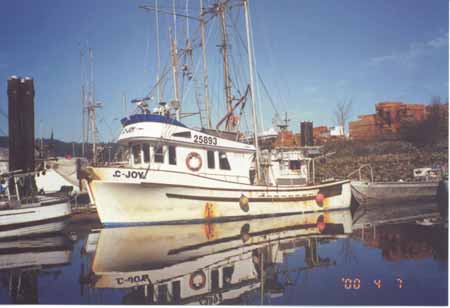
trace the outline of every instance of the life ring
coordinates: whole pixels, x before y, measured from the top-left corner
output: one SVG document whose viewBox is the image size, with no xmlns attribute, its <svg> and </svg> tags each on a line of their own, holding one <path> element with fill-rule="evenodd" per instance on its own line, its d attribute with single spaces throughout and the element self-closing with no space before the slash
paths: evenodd
<svg viewBox="0 0 450 308">
<path fill-rule="evenodd" d="M 195 290 L 199 290 L 205 287 L 206 281 L 206 277 L 205 273 L 201 270 L 199 270 L 191 274 L 189 281 L 189 285 L 191 289 Z"/>
<path fill-rule="evenodd" d="M 194 152 L 190 152 L 192 153 L 189 153 L 186 159 L 186 165 L 188 168 L 190 170 L 195 172 L 201 169 L 202 165 L 202 162 L 201 157 L 198 153 Z M 199 163 L 195 164 L 195 162 L 193 165 L 192 160 L 194 159 Z"/>
</svg>

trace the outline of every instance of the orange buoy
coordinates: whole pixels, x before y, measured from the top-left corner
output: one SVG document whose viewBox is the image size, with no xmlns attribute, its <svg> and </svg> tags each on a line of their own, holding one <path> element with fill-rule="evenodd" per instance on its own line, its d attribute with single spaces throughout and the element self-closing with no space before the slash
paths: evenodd
<svg viewBox="0 0 450 308">
<path fill-rule="evenodd" d="M 323 200 L 324 202 L 325 196 L 323 194 L 319 193 L 318 193 L 315 198 L 317 204 L 321 206 L 322 206 Z"/>
<path fill-rule="evenodd" d="M 324 216 L 322 215 L 320 215 L 317 220 L 316 224 L 317 230 L 318 228 L 319 233 L 321 233 L 325 230 L 326 226 L 326 224 L 324 220 Z"/>
</svg>

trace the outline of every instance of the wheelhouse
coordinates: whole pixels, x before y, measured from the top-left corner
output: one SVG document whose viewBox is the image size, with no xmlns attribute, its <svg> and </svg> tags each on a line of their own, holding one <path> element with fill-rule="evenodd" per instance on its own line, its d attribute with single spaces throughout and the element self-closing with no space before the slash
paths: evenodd
<svg viewBox="0 0 450 308">
<path fill-rule="evenodd" d="M 179 122 L 169 118 L 152 114 L 153 115 L 140 115 L 127 120 L 122 120 L 124 126 L 118 142 L 127 146 L 129 150 L 129 166 L 133 168 L 155 170 L 170 171 L 188 173 L 229 181 L 250 184 L 250 170 L 255 151 L 253 146 L 210 135 L 188 128 Z"/>
</svg>

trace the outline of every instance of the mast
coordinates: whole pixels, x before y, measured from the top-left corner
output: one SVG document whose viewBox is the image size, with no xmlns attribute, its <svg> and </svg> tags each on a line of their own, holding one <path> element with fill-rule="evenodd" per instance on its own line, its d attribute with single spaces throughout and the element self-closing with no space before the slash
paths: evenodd
<svg viewBox="0 0 450 308">
<path fill-rule="evenodd" d="M 225 89 L 225 95 L 227 108 L 227 112 L 229 115 L 226 122 L 226 130 L 230 131 L 232 127 L 232 122 L 229 120 L 233 113 L 232 102 L 231 89 L 231 85 L 229 75 L 228 52 L 228 48 L 227 44 L 228 40 L 228 36 L 226 26 L 226 16 L 225 18 L 226 3 L 222 2 L 219 2 L 217 8 L 219 14 L 221 27 L 222 39 L 222 43 L 221 45 L 223 58 Z"/>
<path fill-rule="evenodd" d="M 201 35 L 202 57 L 203 70 L 204 90 L 204 98 L 205 110 L 207 121 L 207 128 L 210 129 L 212 128 L 211 118 L 209 106 L 209 100 L 208 77 L 207 64 L 206 55 L 206 51 L 205 28 L 205 24 L 204 15 L 203 0 L 200 0 L 200 27 Z"/>
<path fill-rule="evenodd" d="M 177 50 L 176 40 L 172 38 L 172 32 L 170 27 L 169 30 L 169 35 L 171 43 L 171 47 L 172 69 L 172 74 L 174 90 L 174 98 L 177 105 L 175 109 L 176 109 L 176 119 L 180 121 L 180 110 L 179 97 L 178 90 L 177 65 L 178 61 Z"/>
<path fill-rule="evenodd" d="M 91 48 L 89 48 L 90 73 L 90 113 L 91 127 L 93 150 L 93 159 L 94 165 L 96 162 L 96 130 L 95 111 L 94 104 L 95 100 L 94 89 L 94 84 L 93 57 L 93 52 Z"/>
<path fill-rule="evenodd" d="M 172 70 L 174 90 L 174 97 L 176 104 L 175 108 L 176 110 L 176 118 L 179 122 L 180 118 L 181 105 L 179 100 L 178 85 L 178 76 L 177 67 L 178 63 L 177 44 L 177 38 L 176 17 L 175 0 L 173 0 L 172 5 L 173 3 L 173 11 L 174 33 L 174 38 L 172 39 L 171 29 L 169 27 L 169 35 L 171 43 Z"/>
<path fill-rule="evenodd" d="M 96 164 L 96 144 L 97 138 L 96 134 L 97 130 L 96 125 L 96 113 L 95 109 L 103 106 L 100 102 L 95 103 L 94 84 L 94 80 L 93 57 L 93 52 L 91 48 L 89 48 L 89 54 L 90 76 L 90 95 L 89 102 L 87 108 L 89 120 L 90 124 L 89 127 L 91 131 L 93 149 L 92 147 L 93 159 L 93 163 Z M 87 136 L 88 138 L 89 133 L 88 131 Z"/>
<path fill-rule="evenodd" d="M 245 15 L 246 31 L 247 40 L 248 58 L 249 65 L 250 85 L 250 95 L 251 101 L 253 122 L 254 136 L 254 142 L 256 150 L 256 171 L 257 183 L 261 183 L 262 179 L 261 177 L 260 158 L 260 152 L 257 133 L 257 125 L 256 108 L 254 96 L 254 86 L 253 69 L 253 65 L 252 48 L 250 36 L 250 28 L 248 6 L 248 0 L 243 0 L 244 6 Z"/>
<path fill-rule="evenodd" d="M 80 65 L 82 69 L 82 86 L 81 91 L 82 111 L 82 153 L 81 157 L 85 157 L 85 153 L 86 135 L 86 103 L 85 82 L 85 71 L 83 63 L 83 51 L 80 47 Z"/>
<path fill-rule="evenodd" d="M 157 103 L 161 102 L 161 97 L 162 93 L 161 88 L 161 82 L 159 81 L 160 77 L 160 48 L 159 27 L 159 19 L 158 4 L 158 0 L 155 0 L 155 13 L 156 33 L 156 37 L 157 67 L 156 81 L 157 83 Z"/>
</svg>

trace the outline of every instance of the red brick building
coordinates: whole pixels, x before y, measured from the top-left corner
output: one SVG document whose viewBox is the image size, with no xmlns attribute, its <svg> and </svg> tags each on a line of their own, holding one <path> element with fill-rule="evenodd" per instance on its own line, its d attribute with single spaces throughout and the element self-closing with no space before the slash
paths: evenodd
<svg viewBox="0 0 450 308">
<path fill-rule="evenodd" d="M 381 102 L 375 105 L 376 113 L 368 115 L 361 115 L 358 120 L 349 123 L 349 130 L 350 138 L 362 140 L 382 138 L 396 138 L 400 130 L 400 126 L 401 122 L 406 120 L 421 121 L 425 119 L 427 114 L 427 106 L 423 104 L 407 104 L 399 102 Z"/>
</svg>

